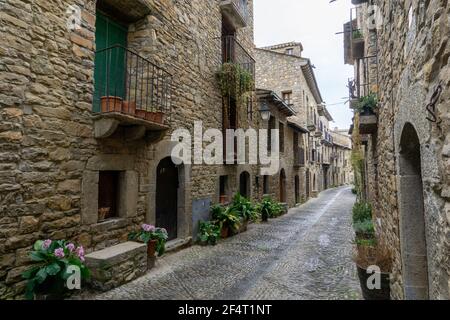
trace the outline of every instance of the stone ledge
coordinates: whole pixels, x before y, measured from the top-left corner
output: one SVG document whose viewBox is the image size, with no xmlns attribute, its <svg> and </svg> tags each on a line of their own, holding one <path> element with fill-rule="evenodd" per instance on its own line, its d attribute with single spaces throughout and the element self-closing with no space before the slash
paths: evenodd
<svg viewBox="0 0 450 320">
<path fill-rule="evenodd" d="M 86 255 L 86 264 L 90 267 L 98 267 L 113 266 L 121 263 L 126 261 L 131 258 L 140 253 L 146 254 L 147 247 L 145 244 L 134 242 L 126 242 L 121 244 L 98 251 L 94 252 L 90 254 Z"/>
</svg>

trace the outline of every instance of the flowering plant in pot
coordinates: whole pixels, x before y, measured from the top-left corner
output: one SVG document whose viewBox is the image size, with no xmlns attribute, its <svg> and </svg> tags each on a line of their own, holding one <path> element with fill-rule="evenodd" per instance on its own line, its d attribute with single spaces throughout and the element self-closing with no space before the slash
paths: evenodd
<svg viewBox="0 0 450 320">
<path fill-rule="evenodd" d="M 143 224 L 140 231 L 131 233 L 130 232 L 129 239 L 134 241 L 138 240 L 148 245 L 148 256 L 153 257 L 156 253 L 161 257 L 165 252 L 165 245 L 168 239 L 168 234 L 165 228 L 158 228 L 152 225 L 147 224 Z"/>
<path fill-rule="evenodd" d="M 64 240 L 54 241 L 49 239 L 44 241 L 41 240 L 36 242 L 30 255 L 31 260 L 36 264 L 22 274 L 27 281 L 25 296 L 28 299 L 36 299 L 42 297 L 48 299 L 62 299 L 70 294 L 71 290 L 73 290 L 67 286 L 72 285 L 72 281 L 77 281 L 77 279 L 72 280 L 71 277 L 75 275 L 79 272 L 80 277 L 79 281 L 90 278 L 90 271 L 85 265 L 85 255 L 84 248 L 73 243 Z"/>
</svg>

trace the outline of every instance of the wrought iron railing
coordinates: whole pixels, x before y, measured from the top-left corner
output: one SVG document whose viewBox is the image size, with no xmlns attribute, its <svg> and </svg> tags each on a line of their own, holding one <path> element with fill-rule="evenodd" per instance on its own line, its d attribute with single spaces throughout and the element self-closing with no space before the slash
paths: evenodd
<svg viewBox="0 0 450 320">
<path fill-rule="evenodd" d="M 222 51 L 223 63 L 233 63 L 239 65 L 240 67 L 248 72 L 255 78 L 255 61 L 252 57 L 235 38 L 234 36 L 223 36 L 222 39 Z"/>
<path fill-rule="evenodd" d="M 95 59 L 95 79 L 94 112 L 102 113 L 117 112 L 160 122 L 166 122 L 169 120 L 171 108 L 171 95 L 172 77 L 168 72 L 152 63 L 147 59 L 126 48 L 119 45 L 115 45 L 111 47 L 97 51 Z"/>
</svg>

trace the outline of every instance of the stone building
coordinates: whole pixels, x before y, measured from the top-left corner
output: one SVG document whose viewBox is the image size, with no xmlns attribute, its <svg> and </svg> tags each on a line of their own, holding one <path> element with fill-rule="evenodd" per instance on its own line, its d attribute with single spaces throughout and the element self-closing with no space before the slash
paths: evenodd
<svg viewBox="0 0 450 320">
<path fill-rule="evenodd" d="M 253 74 L 253 0 L 183 1 L 139 0 L 125 1 L 108 0 L 18 1 L 7 0 L 0 3 L 0 33 L 2 44 L 0 50 L 0 298 L 10 298 L 20 294 L 24 286 L 20 275 L 27 267 L 29 249 L 36 240 L 49 238 L 74 240 L 85 246 L 89 253 L 125 241 L 128 233 L 145 221 L 168 229 L 173 246 L 186 244 L 195 236 L 197 221 L 208 217 L 210 205 L 239 191 L 252 198 L 258 197 L 257 166 L 231 165 L 174 164 L 169 157 L 176 142 L 170 141 L 173 130 L 185 128 L 193 135 L 195 121 L 202 121 L 205 128 L 229 129 L 231 119 L 242 128 L 259 127 L 260 117 L 254 96 L 250 95 L 245 105 L 235 105 L 232 114 L 224 111 L 230 109 L 219 87 L 216 75 L 223 63 L 235 63 Z"/>
<path fill-rule="evenodd" d="M 348 130 L 340 130 L 336 127 L 331 133 L 333 143 L 331 159 L 332 169 L 332 182 L 334 186 L 342 185 L 346 185 L 353 184 L 354 182 L 353 170 L 351 158 L 352 144 L 351 136 L 348 135 Z"/>
<path fill-rule="evenodd" d="M 449 187 L 449 149 L 450 65 L 448 59 L 450 53 L 449 24 L 450 4 L 446 1 L 376 1 L 357 1 L 362 4 L 353 9 L 351 21 L 345 25 L 346 62 L 355 66 L 355 81 L 350 83 L 350 99 L 357 99 L 372 93 L 377 95 L 378 105 L 374 113 L 355 112 L 354 135 L 365 154 L 365 198 L 373 204 L 377 224 L 377 234 L 392 250 L 393 267 L 391 280 L 392 298 L 397 299 L 450 299 L 449 229 L 450 220 Z M 373 12 L 379 12 L 378 19 L 373 20 Z M 377 26 L 372 23 L 377 20 L 381 22 Z M 376 11 L 368 5 L 376 5 Z"/>
<path fill-rule="evenodd" d="M 299 177 L 301 199 L 306 199 L 317 196 L 319 192 L 333 185 L 332 180 L 331 160 L 333 144 L 329 123 L 333 120 L 324 103 L 315 77 L 312 65 L 310 60 L 302 57 L 303 45 L 293 42 L 255 49 L 256 67 L 256 84 L 258 88 L 272 91 L 294 110 L 295 114 L 287 119 L 290 127 L 297 131 L 299 136 L 301 158 L 305 158 L 305 163 L 294 169 L 294 175 Z"/>
</svg>

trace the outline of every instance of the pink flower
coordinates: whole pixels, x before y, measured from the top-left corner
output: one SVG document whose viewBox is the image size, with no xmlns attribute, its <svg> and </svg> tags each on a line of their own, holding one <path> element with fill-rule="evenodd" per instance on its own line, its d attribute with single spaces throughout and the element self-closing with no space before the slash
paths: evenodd
<svg viewBox="0 0 450 320">
<path fill-rule="evenodd" d="M 52 243 L 52 240 L 48 239 L 44 241 L 42 245 L 42 249 L 46 250 L 47 249 L 49 248 Z"/>
<path fill-rule="evenodd" d="M 143 224 L 142 227 L 142 229 L 146 232 L 154 232 L 156 230 L 155 226 L 147 224 Z"/>
<path fill-rule="evenodd" d="M 66 245 L 66 248 L 71 252 L 75 251 L 75 245 L 72 243 L 70 243 Z"/>
<path fill-rule="evenodd" d="M 64 250 L 63 248 L 60 248 L 56 249 L 54 253 L 57 258 L 63 258 L 65 257 Z"/>
<path fill-rule="evenodd" d="M 82 262 L 86 261 L 85 260 L 85 252 L 83 247 L 81 246 L 77 248 L 76 247 L 76 251 L 75 249 L 77 255 Z"/>
</svg>

